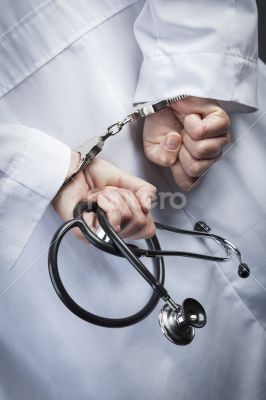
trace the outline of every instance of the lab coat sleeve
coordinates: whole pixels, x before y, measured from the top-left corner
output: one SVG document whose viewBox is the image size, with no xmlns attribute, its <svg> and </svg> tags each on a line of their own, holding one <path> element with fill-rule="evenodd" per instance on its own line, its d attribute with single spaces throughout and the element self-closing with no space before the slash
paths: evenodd
<svg viewBox="0 0 266 400">
<path fill-rule="evenodd" d="M 0 267 L 11 269 L 20 255 L 32 232 L 45 210 L 65 179 L 70 163 L 71 151 L 66 145 L 50 136 L 38 130 L 15 125 L 0 125 L 0 183 L 1 187 L 0 196 L 0 235 L 1 239 L 0 254 Z"/>
<path fill-rule="evenodd" d="M 230 1 L 208 0 L 195 1 L 179 0 L 153 0 L 146 2 L 135 23 L 135 35 L 143 54 L 143 62 L 135 95 L 135 103 L 169 97 L 179 94 L 187 94 L 199 97 L 218 99 L 228 111 L 252 111 L 257 108 L 257 10 L 255 0 Z"/>
</svg>

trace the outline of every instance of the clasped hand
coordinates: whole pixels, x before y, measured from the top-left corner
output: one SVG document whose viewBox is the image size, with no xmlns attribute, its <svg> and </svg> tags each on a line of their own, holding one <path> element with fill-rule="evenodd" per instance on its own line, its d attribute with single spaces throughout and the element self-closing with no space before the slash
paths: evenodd
<svg viewBox="0 0 266 400">
<path fill-rule="evenodd" d="M 170 168 L 173 176 L 178 187 L 183 190 L 189 190 L 200 176 L 205 173 L 216 160 L 221 156 L 223 147 L 229 142 L 230 136 L 228 131 L 230 124 L 230 120 L 227 114 L 219 105 L 215 100 L 205 99 L 194 97 L 188 97 L 188 98 L 171 104 L 169 107 L 147 117 L 145 121 L 143 138 L 145 154 L 149 160 L 160 166 L 165 166 Z"/>
<path fill-rule="evenodd" d="M 52 203 L 55 209 L 64 220 L 68 220 L 73 218 L 73 210 L 77 203 L 82 201 L 95 202 L 106 212 L 109 221 L 116 231 L 123 237 L 127 237 L 133 239 L 147 238 L 152 237 L 155 233 L 155 228 L 153 220 L 150 213 L 151 202 L 155 196 L 156 188 L 152 185 L 139 178 L 129 175 L 106 161 L 99 159 L 95 159 L 82 171 L 64 188 L 57 194 Z M 87 224 L 96 231 L 99 226 L 94 213 L 84 213 L 84 218 Z M 69 177 L 77 168 L 79 161 L 79 154 L 72 151 L 72 159 L 68 174 Z M 73 231 L 79 238 L 83 238 L 82 233 L 77 229 Z"/>
</svg>

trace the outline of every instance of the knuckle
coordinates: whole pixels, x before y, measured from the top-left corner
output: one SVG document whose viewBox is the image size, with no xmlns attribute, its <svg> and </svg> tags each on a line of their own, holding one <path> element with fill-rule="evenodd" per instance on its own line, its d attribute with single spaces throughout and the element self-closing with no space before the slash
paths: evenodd
<svg viewBox="0 0 266 400">
<path fill-rule="evenodd" d="M 123 215 L 123 219 L 128 220 L 132 218 L 132 213 L 128 207 L 124 209 Z"/>
<path fill-rule="evenodd" d="M 114 213 L 116 214 L 119 213 L 120 215 L 121 211 L 119 207 L 117 203 L 116 205 L 116 202 L 109 200 L 108 201 L 109 205 L 109 209 Z"/>
<path fill-rule="evenodd" d="M 146 233 L 146 238 L 150 238 L 154 236 L 156 232 L 156 229 L 154 224 L 150 224 L 147 228 Z"/>
<path fill-rule="evenodd" d="M 193 184 L 192 180 L 191 182 L 187 181 L 185 182 L 177 182 L 177 184 L 180 190 L 184 191 L 184 192 L 188 190 L 191 186 Z"/>
<path fill-rule="evenodd" d="M 217 145 L 213 146 L 213 154 L 216 155 L 217 155 L 222 151 L 225 144 L 225 142 L 221 142 L 223 143 L 218 143 Z"/>
<path fill-rule="evenodd" d="M 219 155 L 221 152 L 223 148 L 223 144 L 219 144 L 217 145 L 213 145 L 210 149 L 209 153 L 209 157 L 210 159 Z"/>
<path fill-rule="evenodd" d="M 174 162 L 173 157 L 169 157 L 167 154 L 161 153 L 159 156 L 160 164 L 164 166 L 171 166 Z"/>
<path fill-rule="evenodd" d="M 188 168 L 188 175 L 192 177 L 199 177 L 201 174 L 202 170 L 202 166 L 200 162 L 198 161 L 194 161 L 192 162 L 191 162 Z"/>
<path fill-rule="evenodd" d="M 125 199 L 127 200 L 125 201 L 129 201 L 130 198 L 131 200 L 132 193 L 130 189 L 124 188 L 119 188 L 119 194 Z"/>
<path fill-rule="evenodd" d="M 135 222 L 136 226 L 140 227 L 141 228 L 145 226 L 146 222 L 146 217 L 141 213 L 136 213 L 135 216 Z"/>
<path fill-rule="evenodd" d="M 155 194 L 157 190 L 157 189 L 154 185 L 150 184 L 147 184 L 147 187 L 149 191 L 153 194 Z"/>
<path fill-rule="evenodd" d="M 129 188 L 122 188 L 120 189 L 122 193 L 123 193 L 127 196 L 129 196 L 133 193 L 132 192 Z"/>
<path fill-rule="evenodd" d="M 197 159 L 201 159 L 205 157 L 208 152 L 208 147 L 207 143 L 203 140 L 201 142 L 200 140 L 197 144 L 196 151 L 195 149 L 194 155 Z"/>
<path fill-rule="evenodd" d="M 132 212 L 136 212 L 135 211 L 140 209 L 140 206 L 138 200 L 135 196 L 130 190 L 126 198 L 126 204 L 129 212 L 132 217 Z"/>
<path fill-rule="evenodd" d="M 228 114 L 223 110 L 221 110 L 221 115 L 223 120 L 223 124 L 225 129 L 229 129 L 231 122 Z"/>
<path fill-rule="evenodd" d="M 224 144 L 228 144 L 230 142 L 231 138 L 230 132 L 227 132 L 224 138 Z"/>
<path fill-rule="evenodd" d="M 224 135 L 222 139 L 214 146 L 214 151 L 215 149 L 217 155 L 219 153 L 223 150 L 224 146 L 230 142 L 230 134 L 228 133 L 225 134 L 227 135 Z"/>
<path fill-rule="evenodd" d="M 226 111 L 225 112 L 222 108 L 218 108 L 218 109 L 215 114 L 216 118 L 218 118 L 220 122 L 221 126 L 222 129 L 227 130 L 229 129 L 231 123 L 230 118 Z"/>
<path fill-rule="evenodd" d="M 208 149 L 208 154 L 209 158 L 215 157 L 216 156 L 221 152 L 224 145 L 224 141 L 219 140 L 215 140 L 215 142 L 210 145 Z"/>
<path fill-rule="evenodd" d="M 193 136 L 194 139 L 196 140 L 200 140 L 205 138 L 206 130 L 206 128 L 204 124 L 202 124 L 202 125 L 194 129 Z"/>
</svg>

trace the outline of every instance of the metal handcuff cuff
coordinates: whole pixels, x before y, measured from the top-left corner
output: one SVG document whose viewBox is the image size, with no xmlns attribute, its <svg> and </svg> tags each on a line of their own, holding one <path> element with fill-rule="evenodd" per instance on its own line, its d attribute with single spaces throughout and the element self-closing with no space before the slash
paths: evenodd
<svg viewBox="0 0 266 400">
<path fill-rule="evenodd" d="M 225 262 L 232 258 L 234 253 L 239 263 L 238 271 L 239 277 L 246 278 L 250 273 L 249 267 L 243 261 L 241 253 L 235 245 L 220 236 L 210 233 L 210 229 L 204 222 L 197 222 L 193 231 L 180 229 L 155 222 L 156 228 L 174 233 L 212 239 L 226 252 L 223 257 L 181 251 L 161 250 L 159 242 L 156 235 L 146 240 L 147 248 L 143 249 L 131 244 L 126 243 L 115 231 L 108 221 L 105 213 L 96 203 L 90 204 L 86 202 L 78 203 L 73 212 L 73 219 L 62 224 L 53 236 L 49 250 L 48 262 L 50 278 L 57 294 L 66 307 L 76 315 L 86 321 L 99 326 L 116 328 L 128 326 L 139 322 L 148 316 L 157 305 L 160 299 L 165 302 L 159 314 L 159 322 L 162 332 L 171 342 L 181 345 L 187 345 L 193 340 L 195 333 L 195 328 L 203 328 L 206 323 L 206 313 L 202 305 L 194 299 L 188 298 L 183 301 L 182 306 L 174 301 L 164 286 L 165 275 L 164 256 L 180 256 L 219 262 Z M 134 314 L 123 318 L 108 318 L 93 314 L 77 304 L 69 294 L 64 286 L 59 273 L 57 258 L 60 244 L 65 234 L 75 227 L 79 228 L 87 240 L 99 249 L 110 254 L 126 258 L 147 282 L 152 287 L 153 291 L 149 300 L 141 310 Z M 62 187 L 66 186 L 71 180 L 93 160 L 102 149 L 106 140 L 121 131 L 126 124 L 156 112 L 168 106 L 173 102 L 189 97 L 184 94 L 170 99 L 163 100 L 153 104 L 146 103 L 141 105 L 122 121 L 109 126 L 105 134 L 94 139 L 80 148 L 76 149 L 82 155 L 77 171 L 65 181 Z M 105 234 L 104 238 L 94 233 L 92 229 L 87 225 L 83 217 L 83 212 L 91 212 L 96 213 L 100 226 Z M 147 269 L 140 259 L 142 257 L 151 257 L 153 262 L 154 275 Z"/>
</svg>

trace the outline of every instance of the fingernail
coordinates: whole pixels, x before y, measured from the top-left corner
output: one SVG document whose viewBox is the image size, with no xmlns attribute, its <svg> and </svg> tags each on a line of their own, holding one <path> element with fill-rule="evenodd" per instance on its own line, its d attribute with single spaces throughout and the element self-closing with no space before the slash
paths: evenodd
<svg viewBox="0 0 266 400">
<path fill-rule="evenodd" d="M 165 143 L 167 148 L 170 150 L 176 150 L 178 147 L 180 143 L 180 139 L 179 135 L 176 134 L 176 132 L 172 132 L 174 133 L 169 133 L 167 136 L 166 141 Z"/>
</svg>

